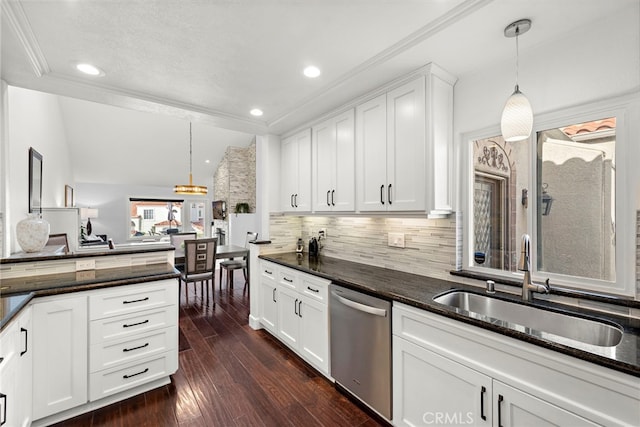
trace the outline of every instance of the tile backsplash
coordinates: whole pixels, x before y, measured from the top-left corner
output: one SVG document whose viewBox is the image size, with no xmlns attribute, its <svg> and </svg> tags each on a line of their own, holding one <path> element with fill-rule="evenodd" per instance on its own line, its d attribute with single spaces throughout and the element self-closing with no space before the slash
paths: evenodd
<svg viewBox="0 0 640 427">
<path fill-rule="evenodd" d="M 328 256 L 385 268 L 390 268 L 416 274 L 452 280 L 449 271 L 456 269 L 456 217 L 441 219 L 368 217 L 354 216 L 343 217 L 295 216 L 272 215 L 270 219 L 270 238 L 274 252 L 293 251 L 298 238 L 302 238 L 307 250 L 309 238 L 318 236 L 319 229 L 326 229 L 327 237 L 320 242 L 321 248 L 320 253 Z M 389 232 L 403 233 L 405 238 L 405 248 L 388 247 L 387 243 Z"/>
<path fill-rule="evenodd" d="M 270 218 L 270 238 L 272 242 L 269 252 L 281 252 L 294 251 L 297 239 L 303 238 L 306 253 L 310 237 L 318 235 L 318 231 L 322 228 L 327 229 L 327 238 L 321 241 L 321 254 L 361 263 L 395 269 L 416 274 L 452 280 L 449 270 L 460 269 L 462 241 L 462 215 L 458 213 L 446 219 L 369 217 L 353 216 L 344 217 L 292 216 L 272 214 Z M 640 211 L 636 213 L 636 300 L 640 300 Z M 390 231 L 404 233 L 406 248 L 388 247 L 387 236 Z"/>
</svg>

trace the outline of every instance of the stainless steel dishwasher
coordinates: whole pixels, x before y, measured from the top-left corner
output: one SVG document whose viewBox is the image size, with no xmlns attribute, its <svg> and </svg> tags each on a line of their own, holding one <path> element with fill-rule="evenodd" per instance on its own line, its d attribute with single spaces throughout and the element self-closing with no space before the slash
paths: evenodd
<svg viewBox="0 0 640 427">
<path fill-rule="evenodd" d="M 331 375 L 340 386 L 364 402 L 387 419 L 391 421 L 391 302 L 336 285 L 330 284 L 330 331 Z"/>
</svg>

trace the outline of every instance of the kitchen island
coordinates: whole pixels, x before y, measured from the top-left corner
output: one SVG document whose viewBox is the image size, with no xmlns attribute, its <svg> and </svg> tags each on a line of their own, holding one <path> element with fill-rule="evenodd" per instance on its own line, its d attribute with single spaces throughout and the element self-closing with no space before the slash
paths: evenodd
<svg viewBox="0 0 640 427">
<path fill-rule="evenodd" d="M 174 248 L 170 246 L 156 247 L 149 246 L 67 254 L 22 255 L 3 259 L 0 265 L 2 311 L 1 350 L 3 379 L 24 375 L 24 381 L 0 384 L 1 392 L 7 395 L 7 416 L 18 425 L 48 425 L 142 393 L 170 382 L 170 375 L 178 370 L 178 272 L 173 266 Z"/>
</svg>

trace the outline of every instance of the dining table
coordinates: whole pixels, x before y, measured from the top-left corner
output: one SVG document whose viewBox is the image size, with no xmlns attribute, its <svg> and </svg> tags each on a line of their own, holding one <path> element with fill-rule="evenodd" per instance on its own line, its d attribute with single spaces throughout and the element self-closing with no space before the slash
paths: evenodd
<svg viewBox="0 0 640 427">
<path fill-rule="evenodd" d="M 216 250 L 216 259 L 230 259 L 246 257 L 247 267 L 247 283 L 249 279 L 249 249 L 245 247 L 236 245 L 217 245 Z M 179 270 L 181 266 L 184 266 L 185 260 L 184 247 L 180 246 L 175 248 L 174 263 L 175 267 Z"/>
</svg>

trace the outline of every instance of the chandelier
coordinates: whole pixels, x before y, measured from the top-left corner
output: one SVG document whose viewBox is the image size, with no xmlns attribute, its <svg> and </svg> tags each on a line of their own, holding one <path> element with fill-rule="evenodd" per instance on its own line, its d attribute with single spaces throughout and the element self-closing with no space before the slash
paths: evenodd
<svg viewBox="0 0 640 427">
<path fill-rule="evenodd" d="M 193 185 L 192 174 L 192 125 L 190 121 L 190 127 L 189 150 L 189 159 L 190 163 L 189 168 L 189 185 L 174 185 L 174 193 L 178 194 L 193 195 L 206 195 L 208 190 L 206 186 Z"/>
</svg>

